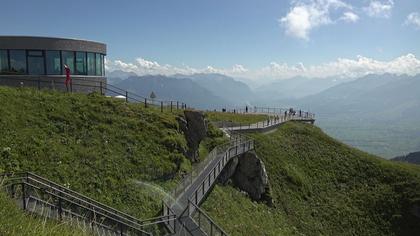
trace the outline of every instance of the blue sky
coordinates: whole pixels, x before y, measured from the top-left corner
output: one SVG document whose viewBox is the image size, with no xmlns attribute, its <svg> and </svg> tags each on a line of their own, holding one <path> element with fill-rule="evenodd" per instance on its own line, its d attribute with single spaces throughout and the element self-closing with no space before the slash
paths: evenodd
<svg viewBox="0 0 420 236">
<path fill-rule="evenodd" d="M 108 61 L 112 62 L 116 60 L 122 63 L 109 65 L 115 68 L 133 68 L 141 66 L 158 67 L 158 71 L 192 68 L 199 72 L 201 68 L 213 68 L 223 72 L 239 69 L 251 73 L 250 77 L 271 77 L 276 75 L 264 72 L 264 68 L 286 65 L 291 71 L 314 66 L 336 63 L 339 58 L 344 58 L 359 62 L 361 56 L 377 61 L 388 63 L 408 54 L 411 60 L 420 56 L 420 0 L 362 0 L 358 1 L 342 0 L 254 0 L 213 0 L 209 1 L 183 0 L 123 1 L 41 0 L 35 1 L 11 0 L 2 2 L 2 14 L 0 14 L 0 27 L 2 35 L 32 35 L 82 38 L 105 42 L 108 46 Z M 238 75 L 247 77 L 246 72 Z"/>
</svg>

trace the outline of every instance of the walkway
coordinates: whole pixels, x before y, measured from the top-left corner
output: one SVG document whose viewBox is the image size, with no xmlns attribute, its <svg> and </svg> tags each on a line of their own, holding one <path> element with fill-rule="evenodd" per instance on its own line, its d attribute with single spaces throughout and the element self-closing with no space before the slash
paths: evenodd
<svg viewBox="0 0 420 236">
<path fill-rule="evenodd" d="M 220 129 L 231 139 L 228 143 L 218 146 L 210 152 L 207 158 L 194 169 L 193 173 L 186 176 L 177 188 L 172 194 L 173 198 L 164 200 L 164 215 L 176 215 L 178 221 L 173 224 L 166 224 L 170 228 L 175 235 L 227 235 L 224 231 L 207 216 L 199 207 L 216 182 L 219 175 L 230 160 L 232 158 L 254 149 L 254 141 L 240 133 L 253 132 L 267 132 L 276 128 L 280 125 L 288 121 L 298 121 L 314 123 L 315 119 L 312 114 L 299 112 L 298 115 L 292 115 L 276 114 L 270 113 L 268 120 L 245 126 L 221 127 Z"/>
</svg>

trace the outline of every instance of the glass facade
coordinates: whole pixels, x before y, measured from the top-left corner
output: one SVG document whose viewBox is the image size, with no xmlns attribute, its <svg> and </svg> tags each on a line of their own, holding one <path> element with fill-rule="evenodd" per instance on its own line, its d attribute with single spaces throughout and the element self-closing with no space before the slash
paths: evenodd
<svg viewBox="0 0 420 236">
<path fill-rule="evenodd" d="M 95 54 L 93 53 L 87 53 L 87 69 L 88 75 L 94 75 L 96 74 L 95 69 Z"/>
<path fill-rule="evenodd" d="M 64 75 L 64 65 L 68 65 L 72 75 L 105 76 L 105 67 L 104 63 L 105 59 L 105 55 L 98 53 L 86 52 L 76 51 L 78 52 L 70 51 L 48 50 L 16 50 L 0 49 L 0 74 L 45 75 Z"/>
<path fill-rule="evenodd" d="M 96 54 L 96 75 L 98 76 L 102 75 L 102 63 L 103 65 L 102 61 L 101 54 L 97 53 Z"/>
<path fill-rule="evenodd" d="M 0 73 L 7 73 L 9 71 L 8 58 L 8 54 L 7 50 L 0 50 Z"/>
<path fill-rule="evenodd" d="M 37 50 L 30 50 L 32 51 L 27 51 L 28 69 L 28 74 L 33 75 L 41 75 L 45 74 L 44 56 L 43 51 Z"/>
<path fill-rule="evenodd" d="M 76 74 L 79 75 L 85 75 L 87 74 L 86 65 L 86 52 L 76 52 Z"/>
<path fill-rule="evenodd" d="M 46 51 L 46 66 L 47 74 L 50 75 L 60 75 L 61 73 L 61 58 L 60 51 Z"/>
<path fill-rule="evenodd" d="M 9 50 L 10 67 L 9 70 L 10 74 L 26 74 L 26 51 L 24 50 Z"/>
<path fill-rule="evenodd" d="M 74 74 L 75 62 L 74 63 L 75 57 L 74 52 L 72 51 L 62 51 L 62 57 L 63 69 L 65 65 L 67 65 L 69 67 L 71 75 L 72 74 Z M 65 74 L 65 71 L 63 70 L 63 74 Z"/>
</svg>

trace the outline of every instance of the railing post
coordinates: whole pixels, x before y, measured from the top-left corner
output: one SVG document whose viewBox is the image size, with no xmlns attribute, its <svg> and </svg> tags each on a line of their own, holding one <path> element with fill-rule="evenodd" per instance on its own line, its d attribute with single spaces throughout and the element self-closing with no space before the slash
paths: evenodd
<svg viewBox="0 0 420 236">
<path fill-rule="evenodd" d="M 23 186 L 21 186 L 22 188 L 22 199 L 23 209 L 26 210 L 26 202 L 25 197 L 26 199 L 25 183 L 20 184 Z"/>
<path fill-rule="evenodd" d="M 104 82 L 100 81 L 100 91 L 101 95 L 104 95 L 103 90 L 103 83 Z"/>
<path fill-rule="evenodd" d="M 123 236 L 124 236 L 123 227 L 122 223 L 121 225 L 120 223 L 120 235 Z"/>
<path fill-rule="evenodd" d="M 62 201 L 60 197 L 58 199 L 58 207 L 57 205 L 58 209 L 59 219 L 62 220 Z"/>
<path fill-rule="evenodd" d="M 174 102 L 170 101 L 170 110 L 172 113 L 172 109 L 173 103 Z"/>
<path fill-rule="evenodd" d="M 125 91 L 126 95 L 125 98 L 126 96 L 126 102 L 128 102 L 128 91 Z"/>
<path fill-rule="evenodd" d="M 163 101 L 161 101 L 161 112 L 163 112 Z"/>
<path fill-rule="evenodd" d="M 147 99 L 146 97 L 144 101 L 145 107 L 146 109 L 147 107 Z"/>
</svg>

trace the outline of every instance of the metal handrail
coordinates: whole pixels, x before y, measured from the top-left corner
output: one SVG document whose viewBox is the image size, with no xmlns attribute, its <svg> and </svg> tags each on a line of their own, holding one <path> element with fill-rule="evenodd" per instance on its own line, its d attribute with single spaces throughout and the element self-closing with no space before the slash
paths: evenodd
<svg viewBox="0 0 420 236">
<path fill-rule="evenodd" d="M 115 209 L 98 202 L 78 193 L 32 173 L 24 172 L 25 173 L 9 174 L 1 174 L 0 176 L 21 176 L 10 179 L 10 180 L 15 182 L 11 184 L 24 184 L 36 189 L 42 190 L 50 195 L 63 200 L 69 203 L 73 206 L 79 207 L 88 211 L 93 211 L 97 215 L 101 215 L 112 221 L 137 230 L 141 230 L 147 226 L 174 221 L 176 220 L 176 215 L 174 214 L 152 218 L 145 220 L 140 220 Z M 34 184 L 40 185 L 40 187 Z M 144 233 L 148 233 L 145 230 Z"/>
<path fill-rule="evenodd" d="M 204 215 L 205 219 L 210 223 L 211 227 L 215 226 L 216 230 L 219 231 L 221 236 L 225 235 L 227 236 L 228 234 L 216 223 L 211 219 L 211 217 L 206 214 L 204 210 L 203 210 L 197 205 L 191 201 L 189 201 L 189 204 L 193 205 L 194 209 L 197 210 L 198 210 L 199 214 Z M 203 227 L 201 227 L 201 223 L 199 220 L 198 224 L 200 228 L 201 229 L 205 232 L 210 236 L 214 235 L 213 234 L 212 228 L 210 229 L 210 233 L 206 232 L 206 229 Z M 189 213 L 192 214 L 194 213 Z M 200 218 L 200 215 L 199 216 Z"/>
<path fill-rule="evenodd" d="M 88 79 L 72 78 L 72 79 L 69 85 L 71 90 L 72 86 L 78 86 L 86 88 L 89 88 L 93 90 L 97 90 L 101 92 L 101 94 L 106 95 L 106 92 L 111 93 L 118 95 L 124 96 L 127 102 L 132 101 L 140 103 L 144 103 L 146 107 L 149 105 L 156 106 L 160 106 L 163 112 L 163 107 L 169 107 L 177 109 L 186 109 L 187 107 L 186 103 L 178 101 L 173 100 L 169 100 L 151 99 L 134 93 L 123 89 L 105 82 L 92 80 Z M 13 81 L 17 83 L 19 82 L 23 83 L 23 81 L 35 83 L 32 87 L 38 86 L 38 89 L 41 89 L 41 85 L 47 84 L 51 84 L 54 86 L 57 84 L 61 85 L 65 85 L 65 81 L 58 81 L 41 79 L 41 77 L 34 76 L 33 79 L 23 78 L 13 78 Z M 0 80 L 12 80 L 9 78 L 4 76 L 0 76 Z M 93 82 L 100 85 L 85 84 L 82 82 Z"/>
<path fill-rule="evenodd" d="M 42 184 L 46 185 L 50 185 L 55 188 L 60 192 L 61 192 L 65 194 L 69 194 L 70 196 L 82 201 L 87 204 L 89 204 L 93 205 L 98 209 L 100 209 L 111 214 L 120 215 L 121 215 L 139 224 L 143 224 L 143 222 L 148 220 L 140 220 L 123 212 L 111 207 L 90 198 L 75 191 L 60 185 L 54 182 L 31 172 L 18 172 L 16 173 L 8 174 L 5 175 L 21 176 L 25 178 L 31 178 L 36 181 L 40 182 Z M 6 174 L 0 174 L 0 176 L 2 176 Z M 155 217 L 158 218 L 160 217 Z"/>
</svg>

